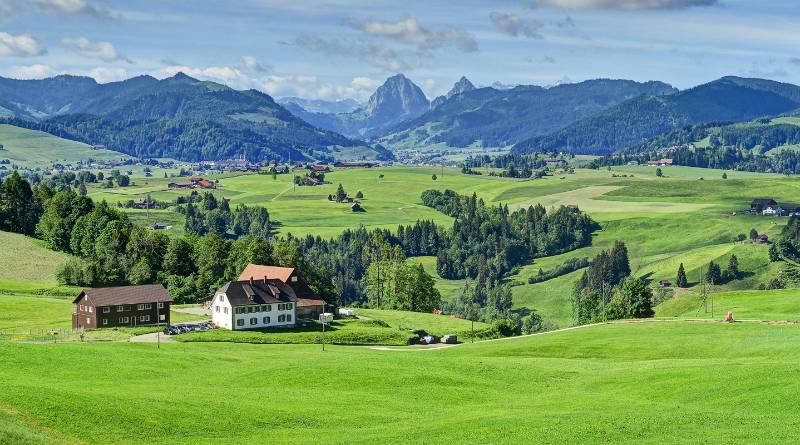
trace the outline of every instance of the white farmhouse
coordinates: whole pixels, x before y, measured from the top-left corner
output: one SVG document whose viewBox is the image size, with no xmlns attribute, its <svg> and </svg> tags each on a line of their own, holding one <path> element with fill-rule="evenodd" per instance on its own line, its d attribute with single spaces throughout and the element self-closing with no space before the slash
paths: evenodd
<svg viewBox="0 0 800 445">
<path fill-rule="evenodd" d="M 763 215 L 768 216 L 782 216 L 786 212 L 779 206 L 767 206 L 762 212 Z"/>
<path fill-rule="evenodd" d="M 291 287 L 277 279 L 251 280 L 228 282 L 217 291 L 211 304 L 212 320 L 217 326 L 233 330 L 256 329 L 280 327 L 293 327 L 296 322 L 296 306 L 298 299 Z"/>
</svg>

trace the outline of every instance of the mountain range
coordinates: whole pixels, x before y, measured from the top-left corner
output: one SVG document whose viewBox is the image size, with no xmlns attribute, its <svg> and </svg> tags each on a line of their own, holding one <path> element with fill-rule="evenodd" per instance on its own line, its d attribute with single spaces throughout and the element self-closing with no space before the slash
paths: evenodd
<svg viewBox="0 0 800 445">
<path fill-rule="evenodd" d="M 96 145 L 104 145 L 111 149 L 139 157 L 171 157 L 187 160 L 221 159 L 244 156 L 250 159 L 268 159 L 323 160 L 335 158 L 338 149 L 345 146 L 351 154 L 356 149 L 365 158 L 391 158 L 390 153 L 334 132 L 319 129 L 296 117 L 266 94 L 255 90 L 238 91 L 218 83 L 203 81 L 179 73 L 162 81 L 145 75 L 120 82 L 100 84 L 88 77 L 62 76 L 40 80 L 19 80 L 0 78 L 0 115 L 16 125 L 42 130 L 63 137 Z"/>
<path fill-rule="evenodd" d="M 550 87 L 519 85 L 511 88 L 477 87 L 464 76 L 447 93 L 430 101 L 416 84 L 401 73 L 388 78 L 363 105 L 351 100 L 333 102 L 289 97 L 277 102 L 267 94 L 254 90 L 238 91 L 218 83 L 198 80 L 181 73 L 163 80 L 144 75 L 119 82 L 99 84 L 91 78 L 65 75 L 39 80 L 19 80 L 0 78 L 0 118 L 15 125 L 46 131 L 59 136 L 108 148 L 139 157 L 171 157 L 186 160 L 223 159 L 243 156 L 253 160 L 277 160 L 392 159 L 392 150 L 436 145 L 444 147 L 513 147 L 513 151 L 522 153 L 534 151 L 608 154 L 643 143 L 666 132 L 689 125 L 716 122 L 741 122 L 788 113 L 800 109 L 800 86 L 760 79 L 725 77 L 681 92 L 664 82 L 599 79 Z"/>
<path fill-rule="evenodd" d="M 568 152 L 583 154 L 608 154 L 645 141 L 668 131 L 688 125 L 715 122 L 741 122 L 765 116 L 773 116 L 800 108 L 800 86 L 761 79 L 742 78 L 729 76 L 670 95 L 656 96 L 641 96 L 614 106 L 546 135 L 537 136 L 518 143 L 513 147 L 515 152 L 543 151 Z"/>
</svg>

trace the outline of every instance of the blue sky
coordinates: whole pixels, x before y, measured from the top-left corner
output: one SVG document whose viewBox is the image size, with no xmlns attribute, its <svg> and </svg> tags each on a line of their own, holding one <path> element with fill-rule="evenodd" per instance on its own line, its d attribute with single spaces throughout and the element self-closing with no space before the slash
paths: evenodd
<svg viewBox="0 0 800 445">
<path fill-rule="evenodd" d="M 256 88 L 275 96 L 298 95 L 311 98 L 364 100 L 387 76 L 401 71 L 420 85 L 430 98 L 443 93 L 463 74 L 480 86 L 494 83 L 546 85 L 601 77 L 665 81 L 683 89 L 726 75 L 753 76 L 800 84 L 800 11 L 796 0 L 511 0 L 482 1 L 284 0 L 180 0 L 0 0 L 0 75 L 19 78 L 39 78 L 62 73 L 89 75 L 104 83 L 146 73 L 161 78 L 183 71 L 195 77 L 219 81 L 239 89 Z"/>
</svg>

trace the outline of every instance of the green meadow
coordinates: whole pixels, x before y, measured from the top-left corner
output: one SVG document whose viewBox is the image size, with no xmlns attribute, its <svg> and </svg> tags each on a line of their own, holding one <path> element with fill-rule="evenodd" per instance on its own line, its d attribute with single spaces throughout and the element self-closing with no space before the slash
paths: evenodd
<svg viewBox="0 0 800 445">
<path fill-rule="evenodd" d="M 54 163 L 73 164 L 81 160 L 91 159 L 98 160 L 121 160 L 129 157 L 121 153 L 103 149 L 95 150 L 86 144 L 65 139 L 47 133 L 22 128 L 6 124 L 0 124 L 0 144 L 4 145 L 0 153 L 0 159 L 9 159 L 12 163 L 24 168 L 34 169 L 48 167 Z"/>
<path fill-rule="evenodd" d="M 572 324 L 568 295 L 580 271 L 538 284 L 528 284 L 528 278 L 574 257 L 592 257 L 601 249 L 610 248 L 617 239 L 627 242 L 634 274 L 655 281 L 664 279 L 673 281 L 679 264 L 684 262 L 690 282 L 696 283 L 709 261 L 725 264 L 734 253 L 742 264 L 743 277 L 721 287 L 724 291 L 754 289 L 770 279 L 780 267 L 767 262 L 767 246 L 733 242 L 735 238 L 754 229 L 775 238 L 787 219 L 742 215 L 753 198 L 769 197 L 791 205 L 800 194 L 800 180 L 771 174 L 726 171 L 727 179 L 722 179 L 723 171 L 676 166 L 662 167 L 664 177 L 656 177 L 655 168 L 644 166 L 620 166 L 607 170 L 577 169 L 574 174 L 560 173 L 536 181 L 460 174 L 457 169 L 434 167 L 392 167 L 336 170 L 325 175 L 330 184 L 313 187 L 296 187 L 291 182 L 293 175 L 220 175 L 216 195 L 229 197 L 233 204 L 261 205 L 266 207 L 277 224 L 278 234 L 334 236 L 346 229 L 358 227 L 395 229 L 400 224 L 410 224 L 420 219 L 429 219 L 446 226 L 451 224 L 452 218 L 422 205 L 420 194 L 427 189 L 451 189 L 463 194 L 476 194 L 490 204 L 508 205 L 511 210 L 541 203 L 546 207 L 576 205 L 602 224 L 591 246 L 554 257 L 538 259 L 510 277 L 516 308 L 535 309 L 559 327 Z M 171 200 L 189 192 L 169 190 L 166 183 L 173 181 L 156 175 L 152 178 L 137 181 L 135 186 L 122 189 L 89 188 L 91 197 L 117 202 L 143 197 L 148 193 L 156 199 Z M 146 211 L 129 211 L 133 221 L 145 225 L 163 221 L 173 226 L 171 234 L 182 233 L 182 218 L 172 210 Z M 447 298 L 455 296 L 464 281 L 441 280 L 436 274 L 434 257 L 409 259 L 422 264 L 436 279 L 439 290 Z M 361 190 L 364 213 L 352 213 L 349 205 L 330 202 L 326 199 L 340 183 L 352 197 Z"/>
<path fill-rule="evenodd" d="M 668 437 L 684 443 L 793 443 L 799 424 L 794 396 L 800 388 L 795 376 L 800 355 L 800 326 L 759 324 L 659 321 L 610 324 L 440 349 L 378 350 L 364 347 L 328 346 L 324 353 L 318 345 L 259 345 L 211 343 L 163 343 L 159 350 L 152 344 L 117 343 L 49 344 L 0 343 L 0 376 L 5 384 L 0 396 L 0 443 L 52 444 L 105 443 L 201 444 L 206 443 L 431 443 L 663 443 Z"/>
</svg>

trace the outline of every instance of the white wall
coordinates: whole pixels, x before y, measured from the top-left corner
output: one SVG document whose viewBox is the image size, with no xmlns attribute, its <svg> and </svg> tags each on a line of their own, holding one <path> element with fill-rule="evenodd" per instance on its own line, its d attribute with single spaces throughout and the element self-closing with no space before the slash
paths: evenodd
<svg viewBox="0 0 800 445">
<path fill-rule="evenodd" d="M 271 327 L 290 327 L 295 325 L 296 319 L 296 304 L 293 302 L 291 310 L 278 311 L 278 304 L 269 304 L 271 311 L 260 311 L 262 305 L 258 305 L 259 311 L 237 314 L 224 293 L 220 293 L 215 295 L 213 302 L 211 306 L 212 320 L 217 326 L 232 330 L 257 329 Z M 291 321 L 279 322 L 277 318 L 281 315 L 291 315 Z M 237 326 L 236 321 L 241 319 L 245 321 L 242 326 Z M 250 324 L 250 318 L 256 318 L 257 323 L 254 325 Z M 269 317 L 269 323 L 264 323 L 264 317 Z"/>
<path fill-rule="evenodd" d="M 213 301 L 211 308 L 212 319 L 213 323 L 220 327 L 231 329 L 233 328 L 232 321 L 233 317 L 232 316 L 233 310 L 225 294 L 216 294 Z"/>
</svg>

